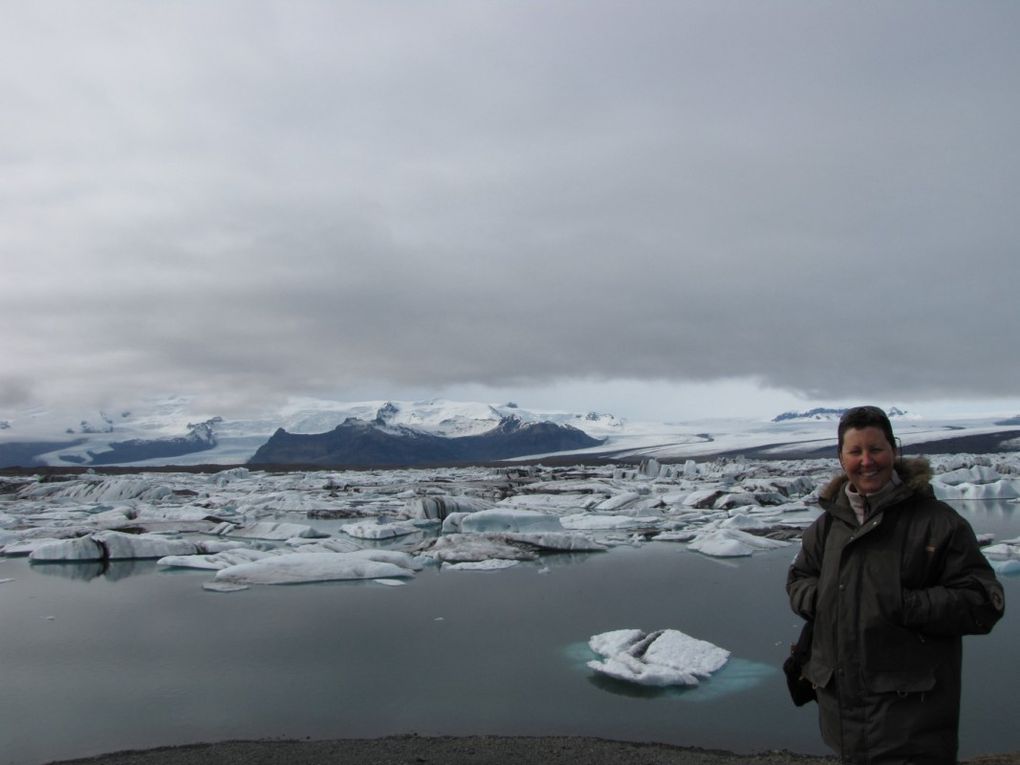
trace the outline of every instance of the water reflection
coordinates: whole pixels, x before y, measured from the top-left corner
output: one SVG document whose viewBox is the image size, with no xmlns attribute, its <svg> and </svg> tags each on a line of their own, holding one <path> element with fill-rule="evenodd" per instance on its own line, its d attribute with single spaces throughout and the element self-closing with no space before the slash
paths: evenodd
<svg viewBox="0 0 1020 765">
<path fill-rule="evenodd" d="M 32 563 L 31 567 L 33 571 L 49 576 L 54 576 L 77 581 L 89 581 L 101 577 L 108 581 L 120 581 L 137 575 L 150 574 L 158 570 L 155 561 L 149 560 L 127 560 L 125 561 L 97 561 Z"/>
<path fill-rule="evenodd" d="M 5 694 L 0 694 L 0 719 L 4 720 L 4 762 L 26 765 L 105 751 L 234 738 L 371 737 L 413 731 L 441 734 L 496 733 L 508 735 L 577 734 L 751 751 L 781 748 L 807 753 L 823 753 L 812 710 L 792 707 L 779 668 L 798 629 L 783 588 L 791 550 L 769 552 L 721 564 L 676 544 L 655 543 L 596 553 L 545 556 L 541 561 L 491 573 L 423 571 L 405 587 L 382 587 L 374 583 L 260 587 L 228 597 L 203 591 L 211 571 L 164 571 L 151 561 L 30 566 L 26 560 L 5 560 L 4 575 L 15 580 L 0 589 L 0 664 L 4 669 Z M 693 689 L 646 689 L 597 676 L 585 663 L 595 657 L 585 642 L 596 633 L 629 627 L 672 627 L 732 651 L 728 665 Z M 990 635 L 966 640 L 961 755 L 1015 748 L 1012 665 L 1020 622 L 1007 616 Z M 1020 579 L 1004 581 L 1009 601 L 1020 595 Z"/>
</svg>

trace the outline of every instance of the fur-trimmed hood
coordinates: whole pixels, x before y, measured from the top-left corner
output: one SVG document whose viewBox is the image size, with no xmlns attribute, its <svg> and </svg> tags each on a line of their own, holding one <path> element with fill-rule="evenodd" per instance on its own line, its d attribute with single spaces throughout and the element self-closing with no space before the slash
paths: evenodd
<svg viewBox="0 0 1020 765">
<path fill-rule="evenodd" d="M 905 486 L 914 492 L 931 492 L 930 481 L 932 475 L 929 461 L 924 458 L 897 458 L 894 464 L 894 468 Z M 849 479 L 845 472 L 840 472 L 827 483 L 819 492 L 819 499 L 827 501 L 832 501 L 836 499 Z"/>
</svg>

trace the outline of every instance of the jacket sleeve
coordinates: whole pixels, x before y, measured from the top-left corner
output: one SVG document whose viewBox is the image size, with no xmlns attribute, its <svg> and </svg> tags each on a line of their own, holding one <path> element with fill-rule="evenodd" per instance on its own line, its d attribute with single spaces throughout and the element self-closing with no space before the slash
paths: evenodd
<svg viewBox="0 0 1020 765">
<path fill-rule="evenodd" d="M 993 570 L 981 551 L 974 533 L 969 524 L 961 519 L 950 530 L 944 548 L 939 579 L 936 585 L 922 589 L 907 589 L 902 592 L 903 611 L 902 616 L 903 625 L 923 633 L 938 636 L 950 636 L 988 633 L 1004 613 L 1004 599 L 1003 588 L 996 578 Z"/>
<path fill-rule="evenodd" d="M 808 620 L 814 619 L 818 587 L 818 580 L 821 569 L 824 540 L 823 528 L 826 514 L 824 513 L 803 533 L 801 548 L 789 569 L 786 587 L 792 609 L 795 613 Z"/>
</svg>

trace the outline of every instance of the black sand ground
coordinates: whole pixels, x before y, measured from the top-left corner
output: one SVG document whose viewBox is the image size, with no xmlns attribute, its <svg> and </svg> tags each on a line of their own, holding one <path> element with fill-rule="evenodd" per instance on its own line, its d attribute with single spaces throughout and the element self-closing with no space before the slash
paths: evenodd
<svg viewBox="0 0 1020 765">
<path fill-rule="evenodd" d="M 502 765 L 506 763 L 534 763 L 556 765 L 732 765 L 739 763 L 758 765 L 831 765 L 838 761 L 833 758 L 806 756 L 780 751 L 743 755 L 729 752 L 578 737 L 500 737 L 496 736 L 436 737 L 406 735 L 374 739 L 350 739 L 327 741 L 275 741 L 231 742 L 174 747 L 132 752 L 122 752 L 63 762 L 59 765 L 425 765 Z M 982 756 L 963 761 L 972 765 L 1020 765 L 1020 752 L 1011 754 Z"/>
</svg>

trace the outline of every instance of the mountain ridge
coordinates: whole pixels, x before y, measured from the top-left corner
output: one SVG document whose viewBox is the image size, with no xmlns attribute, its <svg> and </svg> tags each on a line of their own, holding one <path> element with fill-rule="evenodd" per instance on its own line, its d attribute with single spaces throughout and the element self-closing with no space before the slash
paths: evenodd
<svg viewBox="0 0 1020 765">
<path fill-rule="evenodd" d="M 390 426 L 382 415 L 371 421 L 349 418 L 329 432 L 316 434 L 293 434 L 280 427 L 256 452 L 249 461 L 249 465 L 273 464 L 337 465 L 408 466 L 457 462 L 482 462 L 506 459 L 528 455 L 594 447 L 604 443 L 571 426 L 549 422 L 525 423 L 516 415 L 502 417 L 495 428 L 480 434 L 455 437 L 439 436 L 403 426 Z"/>
</svg>

